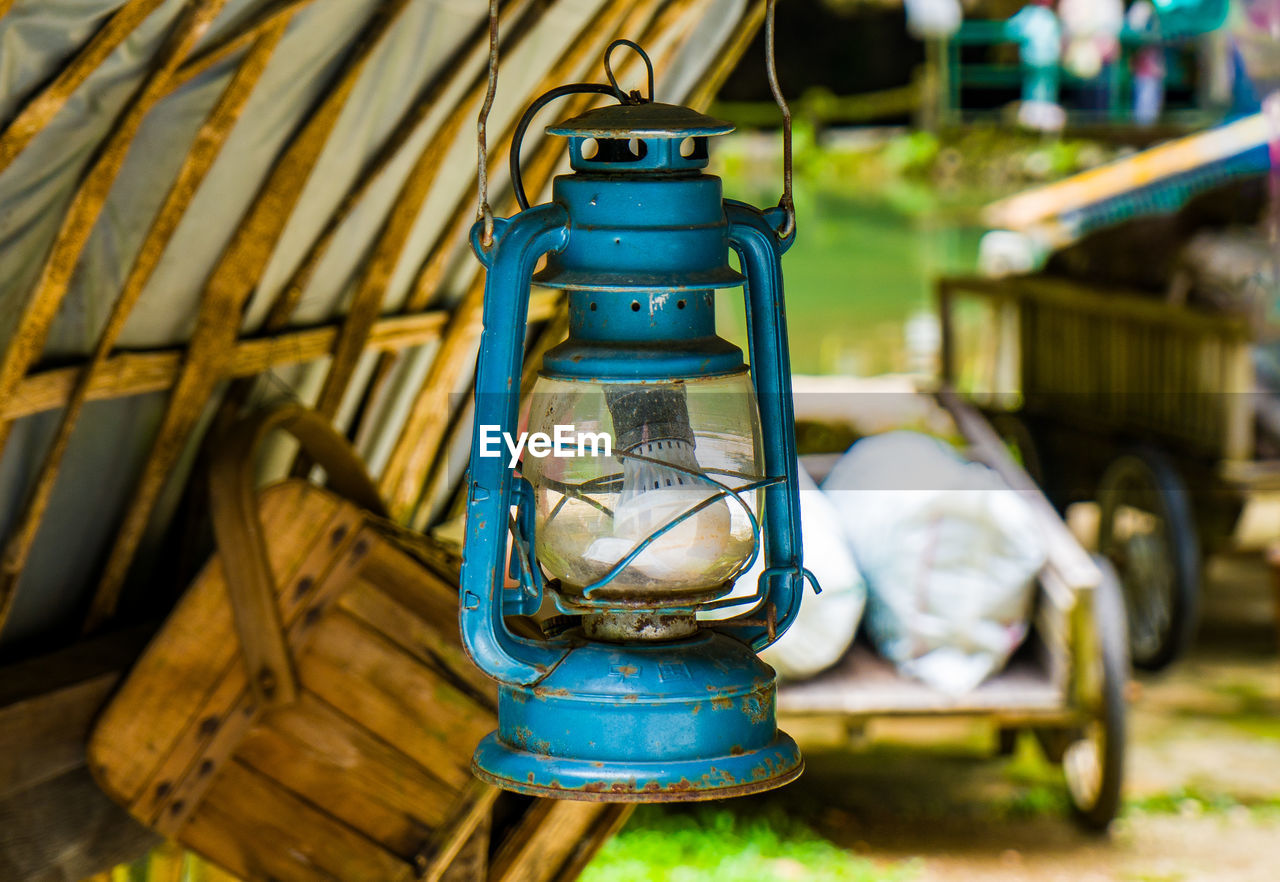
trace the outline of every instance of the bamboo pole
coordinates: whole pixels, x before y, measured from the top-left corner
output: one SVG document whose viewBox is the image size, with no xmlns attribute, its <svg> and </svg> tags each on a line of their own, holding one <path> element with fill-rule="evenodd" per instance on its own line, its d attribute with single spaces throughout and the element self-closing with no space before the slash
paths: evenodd
<svg viewBox="0 0 1280 882">
<path fill-rule="evenodd" d="M 464 72 L 485 59 L 487 52 L 487 20 L 481 20 L 457 50 L 440 65 L 441 75 L 433 78 L 421 91 L 342 198 L 296 268 L 277 294 L 262 325 L 263 333 L 275 333 L 286 327 L 321 261 L 342 225 L 360 204 L 363 198 L 419 127 L 437 107 L 440 100 L 459 80 Z M 528 32 L 541 10 L 530 0 L 506 0 L 500 4 L 500 21 L 515 18 L 515 26 L 507 31 L 506 42 L 515 45 Z M 246 378 L 232 384 L 220 407 L 214 426 L 226 427 L 240 412 L 254 387 L 253 379 Z M 436 154 L 436 161 L 443 161 L 443 150 L 437 145 L 451 140 L 445 132 L 432 133 L 425 151 Z M 352 359 L 350 337 L 342 353 L 334 352 L 335 361 L 353 359 L 349 369 L 352 374 L 358 365 L 361 353 L 357 351 Z M 378 310 L 356 309 L 354 303 L 348 320 L 367 322 L 377 318 Z M 460 117 L 469 97 L 465 94 L 446 116 L 446 126 L 456 115 Z M 394 212 L 410 210 L 396 203 Z M 298 462 L 299 470 L 306 466 Z"/>
<path fill-rule="evenodd" d="M 394 202 L 395 207 L 385 220 L 372 252 L 368 269 L 353 297 L 315 408 L 331 420 L 336 415 L 358 364 L 367 337 L 380 313 L 386 290 L 406 248 L 423 206 L 442 168 L 447 154 L 470 118 L 463 109 L 480 105 L 486 86 L 486 76 L 481 72 L 474 84 L 451 110 L 443 126 L 431 139 L 402 185 Z M 526 27 L 511 35 L 512 39 L 503 49 L 510 52 L 510 45 L 520 41 L 531 30 Z"/>
<path fill-rule="evenodd" d="M 360 203 L 370 188 L 436 106 L 440 98 L 457 80 L 451 75 L 445 84 L 431 83 L 408 110 L 374 157 L 346 193 L 272 305 L 264 324 L 265 331 L 282 328 L 288 323 L 296 306 L 338 231 Z M 509 17 L 516 19 L 513 32 L 508 34 L 508 40 L 517 41 L 528 29 L 540 10 L 531 0 L 509 0 L 501 5 L 499 14 L 504 34 Z M 487 55 L 487 20 L 479 23 L 465 44 L 472 48 L 463 58 L 454 55 L 441 68 L 457 75 Z M 458 114 L 465 105 L 466 98 L 452 110 Z"/>
<path fill-rule="evenodd" d="M 68 288 L 77 263 L 97 221 L 141 122 L 163 95 L 170 76 L 216 17 L 226 0 L 195 0 L 184 6 L 158 52 L 153 67 L 117 119 L 103 147 L 82 182 L 61 225 L 32 294 L 24 306 L 0 362 L 0 402 L 9 401 L 29 367 L 42 352 L 47 335 Z M 16 536 L 17 564 L 0 563 L 0 627 L 12 608 L 17 579 L 40 520 L 38 512 L 34 518 L 24 519 Z M 51 478 L 36 486 L 35 502 L 42 508 L 53 483 Z M 12 423 L 0 422 L 0 451 L 6 444 Z M 131 3 L 114 16 L 103 31 L 111 31 L 127 10 L 136 8 Z M 0 169 L 5 163 L 0 151 Z"/>
<path fill-rule="evenodd" d="M 253 43 L 262 35 L 282 23 L 288 23 L 302 8 L 311 4 L 314 0 L 278 0 L 275 4 L 261 11 L 242 27 L 236 31 L 223 37 L 215 43 L 190 56 L 178 69 L 172 79 L 170 91 L 175 91 L 239 50 Z"/>
<path fill-rule="evenodd" d="M 68 445 L 90 391 L 98 375 L 111 354 L 132 310 L 196 193 L 237 121 L 284 33 L 289 19 L 281 17 L 259 37 L 204 123 L 145 238 L 96 345 L 91 361 L 82 370 L 68 397 L 54 438 L 47 449 L 32 491 L 0 557 L 0 629 L 16 595 L 17 581 L 27 560 L 49 502 Z"/>
<path fill-rule="evenodd" d="M 8 167 L 37 134 L 57 115 L 71 96 L 112 53 L 165 0 L 128 0 L 81 49 L 48 85 L 29 100 L 0 136 L 0 172 Z"/>
<path fill-rule="evenodd" d="M 473 359 L 483 307 L 484 279 L 478 272 L 455 309 L 450 329 L 445 334 L 398 437 L 380 481 L 380 489 L 395 520 L 411 518 L 448 423 L 450 394 L 458 390 Z M 449 267 L 465 248 L 472 219 L 470 198 L 459 201 L 450 222 L 436 242 L 407 302 L 412 310 L 436 294 Z M 540 191 L 561 161 L 561 144 L 549 141 L 540 145 L 530 168 L 529 179 L 535 189 Z M 579 69 L 596 53 L 572 52 L 558 62 L 540 84 L 539 93 L 562 83 L 570 71 Z M 622 18 L 610 18 L 619 33 L 630 32 L 638 21 L 657 20 L 651 4 L 636 4 Z M 496 167 L 507 162 L 513 125 L 499 139 L 490 162 Z M 585 108 L 593 98 L 572 100 L 576 113 Z M 502 210 L 506 213 L 515 209 L 513 195 Z M 668 0 L 672 5 L 689 0 Z"/>
<path fill-rule="evenodd" d="M 685 101 L 688 106 L 703 112 L 709 106 L 745 53 L 763 23 L 766 9 L 766 0 L 753 0 L 710 68 L 704 74 L 699 83 Z"/>
<path fill-rule="evenodd" d="M 185 354 L 185 347 L 157 351 L 115 354 L 104 362 L 89 384 L 86 397 L 88 401 L 110 400 L 174 388 Z M 273 369 L 315 361 L 331 355 L 341 322 L 261 338 L 243 339 L 234 344 L 228 376 L 232 378 L 250 377 Z M 66 366 L 33 373 L 23 380 L 13 397 L 0 408 L 0 419 L 11 420 L 61 408 L 71 397 L 85 366 Z M 366 347 L 371 352 L 392 352 L 428 344 L 438 340 L 449 319 L 449 311 L 440 309 L 385 318 L 376 322 Z M 536 291 L 530 304 L 530 321 L 550 319 L 557 292 Z"/>
<path fill-rule="evenodd" d="M 97 586 L 86 622 L 86 631 L 98 628 L 114 613 L 123 584 L 156 502 L 170 472 L 179 459 L 217 383 L 227 374 L 229 356 L 234 350 L 242 311 L 258 281 L 321 153 L 373 51 L 407 6 L 408 0 L 391 0 L 377 11 L 365 27 L 335 83 L 272 170 L 249 211 L 238 226 L 211 275 L 202 296 L 187 355 L 148 458 Z"/>
<path fill-rule="evenodd" d="M 82 251 L 100 214 L 134 137 L 143 119 L 163 95 L 166 83 L 182 59 L 203 34 L 226 0 L 199 0 L 186 6 L 158 54 L 155 66 L 121 114 L 78 190 L 63 220 L 35 288 L 24 307 L 13 334 L 0 359 L 0 401 L 7 400 L 29 367 L 41 353 L 49 330 L 68 287 Z M 10 424 L 0 424 L 0 451 L 7 440 Z"/>
<path fill-rule="evenodd" d="M 79 257 L 99 216 L 142 120 L 163 94 L 165 84 L 177 65 L 208 27 L 226 0 L 202 0 L 186 6 L 158 54 L 156 64 L 116 121 L 101 151 L 82 182 L 63 220 L 35 288 L 23 309 L 13 334 L 0 360 L 0 401 L 7 399 L 30 365 L 42 351 L 50 327 L 65 294 Z M 8 434 L 8 425 L 0 426 L 0 450 Z"/>
<path fill-rule="evenodd" d="M 745 13 L 712 66 L 686 100 L 688 105 L 697 109 L 706 109 L 763 23 L 766 3 L 762 0 L 755 0 Z M 447 509 L 451 512 L 458 508 L 458 499 L 447 504 L 446 495 L 456 490 L 458 474 L 445 463 L 437 462 L 412 519 L 413 528 L 422 531 L 437 521 Z M 521 388 L 522 400 L 526 401 L 545 352 L 565 338 L 568 326 L 568 318 L 562 302 L 560 308 L 538 335 L 526 356 Z M 467 427 L 454 422 L 448 446 L 453 446 L 453 436 L 462 431 L 470 431 Z"/>
</svg>

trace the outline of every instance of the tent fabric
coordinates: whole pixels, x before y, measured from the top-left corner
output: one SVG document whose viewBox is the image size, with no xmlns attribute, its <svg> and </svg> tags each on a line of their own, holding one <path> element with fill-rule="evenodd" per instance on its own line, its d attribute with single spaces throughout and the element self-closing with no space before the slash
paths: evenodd
<svg viewBox="0 0 1280 882">
<path fill-rule="evenodd" d="M 343 316 L 375 242 L 414 163 L 454 106 L 483 76 L 485 3 L 480 0 L 410 0 L 376 45 L 335 125 L 242 315 L 243 334 L 259 331 L 269 307 L 360 175 L 419 93 L 439 77 L 459 73 L 341 226 L 291 317 L 294 327 L 331 322 Z M 186 346 L 209 275 L 279 157 L 350 58 L 361 31 L 390 0 L 312 0 L 296 12 L 213 166 L 201 184 L 116 344 L 120 351 Z M 0 642 L 11 647 L 77 628 L 168 401 L 168 391 L 88 403 L 78 422 Z M 9 345 L 72 200 L 120 114 L 144 81 L 185 6 L 184 0 L 163 0 L 73 93 L 65 105 L 0 174 L 0 344 Z M 75 269 L 36 367 L 80 362 L 91 354 L 149 228 L 198 132 L 245 55 L 242 47 L 163 97 L 143 119 Z M 8 124 L 126 4 L 117 0 L 17 0 L 0 21 L 0 128 Z M 610 5 L 608 0 L 556 0 L 531 6 L 538 18 L 514 49 L 502 55 L 498 93 L 489 124 L 491 141 L 511 124 L 571 40 Z M 381 301 L 385 316 L 401 311 L 415 278 L 459 204 L 475 190 L 474 106 L 466 106 L 468 120 L 449 149 Z M 674 48 L 658 71 L 659 100 L 683 101 L 747 15 L 747 0 L 697 0 L 658 37 Z M 0 536 L 12 531 L 58 421 L 57 409 L 18 418 L 0 456 Z M 363 415 L 358 445 L 376 470 L 381 467 L 437 347 L 429 344 L 404 353 L 384 394 Z M 130 582 L 143 599 L 192 468 L 203 425 L 191 438 L 155 511 Z M 326 360 L 274 371 L 258 380 L 259 396 L 315 399 Z M 278 4 L 273 0 L 229 0 L 189 57 L 217 44 Z M 475 261 L 463 251 L 432 300 L 443 307 L 456 302 L 476 271 Z M 355 414 L 374 359 L 367 352 L 337 419 L 346 426 Z M 505 168 L 494 167 L 491 186 L 500 194 L 507 185 Z M 590 79 L 604 76 L 596 61 Z M 476 51 L 455 51 L 474 41 Z M 461 70 L 446 66 L 460 56 Z"/>
</svg>

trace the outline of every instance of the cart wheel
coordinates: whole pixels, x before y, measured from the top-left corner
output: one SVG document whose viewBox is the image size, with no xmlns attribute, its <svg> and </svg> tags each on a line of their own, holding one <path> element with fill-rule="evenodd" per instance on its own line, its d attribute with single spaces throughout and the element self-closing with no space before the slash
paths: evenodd
<svg viewBox="0 0 1280 882">
<path fill-rule="evenodd" d="M 1120 804 L 1123 777 L 1126 734 L 1125 692 L 1130 670 L 1126 635 L 1125 610 L 1118 579 L 1107 560 L 1097 559 L 1104 576 L 1095 593 L 1094 618 L 1097 651 L 1092 659 L 1079 659 L 1078 664 L 1094 666 L 1091 671 L 1081 671 L 1095 687 L 1095 694 L 1088 700 L 1093 717 L 1066 746 L 1062 756 L 1062 766 L 1075 817 L 1079 824 L 1089 831 L 1104 832 L 1116 815 Z"/>
<path fill-rule="evenodd" d="M 1162 669 L 1181 654 L 1191 642 L 1196 628 L 1200 581 L 1200 557 L 1199 542 L 1186 485 L 1166 456 L 1152 449 L 1120 456 L 1105 470 L 1098 491 L 1100 511 L 1098 550 L 1110 560 L 1119 576 L 1128 617 L 1130 654 L 1135 667 L 1151 671 Z"/>
</svg>

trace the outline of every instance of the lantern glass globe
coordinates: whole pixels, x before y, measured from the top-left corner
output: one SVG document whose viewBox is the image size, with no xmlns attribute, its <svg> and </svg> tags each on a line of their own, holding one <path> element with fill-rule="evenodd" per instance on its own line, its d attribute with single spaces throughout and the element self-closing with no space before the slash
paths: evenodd
<svg viewBox="0 0 1280 882">
<path fill-rule="evenodd" d="M 735 492 L 760 479 L 759 413 L 749 373 L 745 370 L 726 375 L 686 380 L 613 383 L 541 376 L 532 390 L 528 429 L 531 439 L 538 432 L 560 441 L 547 456 L 524 455 L 522 471 L 533 487 L 536 504 L 536 546 L 538 559 L 550 576 L 561 581 L 561 593 L 570 597 L 601 581 L 650 536 L 662 531 L 606 583 L 591 591 L 593 598 L 662 605 L 700 600 L 720 595 L 752 556 L 756 540 L 747 511 L 759 512 L 758 490 Z"/>
</svg>

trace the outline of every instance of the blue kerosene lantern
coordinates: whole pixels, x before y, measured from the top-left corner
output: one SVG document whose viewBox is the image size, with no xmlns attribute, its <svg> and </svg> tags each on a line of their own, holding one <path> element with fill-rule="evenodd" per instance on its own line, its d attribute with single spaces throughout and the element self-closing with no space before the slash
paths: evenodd
<svg viewBox="0 0 1280 882">
<path fill-rule="evenodd" d="M 478 777 L 504 788 L 538 796 L 617 801 L 661 801 L 719 798 L 766 790 L 792 781 L 803 769 L 796 743 L 775 725 L 775 673 L 755 655 L 784 632 L 798 611 L 804 585 L 788 350 L 780 258 L 792 241 L 787 213 L 723 199 L 720 179 L 706 174 L 708 138 L 730 132 L 733 126 L 686 108 L 618 94 L 624 101 L 548 127 L 549 134 L 567 137 L 573 173 L 555 179 L 553 201 L 493 221 L 492 244 L 485 248 L 483 224 L 473 229 L 472 244 L 488 272 L 478 369 L 462 584 L 461 629 L 472 660 L 499 683 L 499 728 L 480 743 L 472 763 Z M 569 339 L 546 354 L 531 396 L 527 446 L 518 472 L 499 437 L 516 438 L 530 282 L 568 291 Z M 744 285 L 751 358 L 715 333 L 714 292 Z M 543 608 L 544 592 L 559 611 L 541 640 L 512 630 L 506 617 Z M 754 597 L 726 599 L 735 582 L 762 553 L 766 563 Z M 698 612 L 736 604 L 751 608 L 722 621 L 699 620 Z M 737 252 L 745 277 L 728 265 L 729 250 Z"/>
</svg>

